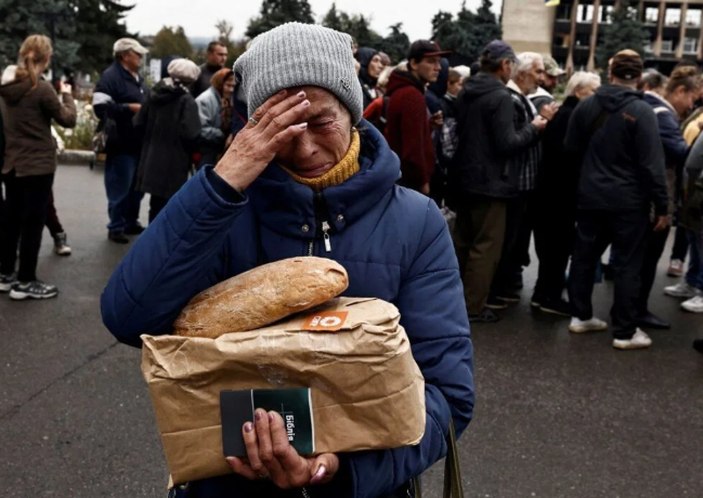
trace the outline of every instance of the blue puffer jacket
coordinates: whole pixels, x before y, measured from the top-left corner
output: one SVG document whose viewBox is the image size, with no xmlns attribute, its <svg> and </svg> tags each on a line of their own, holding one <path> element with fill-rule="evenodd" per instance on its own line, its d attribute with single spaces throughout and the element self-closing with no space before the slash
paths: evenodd
<svg viewBox="0 0 703 498">
<path fill-rule="evenodd" d="M 350 283 L 346 296 L 371 296 L 390 301 L 398 307 L 416 360 L 426 379 L 426 430 L 419 445 L 388 450 L 340 454 L 341 467 L 336 484 L 314 489 L 314 495 L 332 496 L 375 497 L 387 494 L 440 459 L 446 452 L 445 436 L 451 414 L 460 434 L 472 418 L 474 398 L 473 387 L 472 345 L 457 262 L 446 223 L 433 201 L 417 193 L 395 185 L 399 172 L 399 161 L 380 134 L 364 121 L 362 134 L 361 171 L 339 186 L 328 188 L 316 196 L 311 189 L 296 182 L 278 166 L 272 163 L 236 203 L 234 191 L 223 197 L 222 182 L 208 166 L 202 169 L 174 197 L 138 240 L 113 274 L 100 300 L 104 323 L 120 341 L 139 347 L 139 333 L 168 333 L 178 313 L 195 294 L 231 276 L 268 261 L 309 254 L 332 258 L 348 270 Z M 193 483 L 190 496 L 205 497 L 272 496 L 265 481 L 246 481 L 235 475 Z M 330 224 L 330 252 L 325 250 L 320 227 L 323 219 Z"/>
</svg>

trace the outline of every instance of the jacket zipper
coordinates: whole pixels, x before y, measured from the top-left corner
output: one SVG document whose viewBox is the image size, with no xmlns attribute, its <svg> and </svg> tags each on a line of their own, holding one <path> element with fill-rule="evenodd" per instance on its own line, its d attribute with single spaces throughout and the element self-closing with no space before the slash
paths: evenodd
<svg viewBox="0 0 703 498">
<path fill-rule="evenodd" d="M 321 192 L 317 192 L 314 197 L 315 217 L 316 227 L 318 227 L 317 233 L 321 233 L 326 253 L 332 252 L 331 239 L 329 232 L 331 230 L 331 226 L 327 218 L 327 208 L 325 200 Z M 314 254 L 315 237 L 308 243 L 308 256 L 313 256 Z"/>
</svg>

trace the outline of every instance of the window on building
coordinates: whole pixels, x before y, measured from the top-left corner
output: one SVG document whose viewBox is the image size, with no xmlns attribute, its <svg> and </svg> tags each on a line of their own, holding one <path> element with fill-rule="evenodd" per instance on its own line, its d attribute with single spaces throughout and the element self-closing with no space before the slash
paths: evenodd
<svg viewBox="0 0 703 498">
<path fill-rule="evenodd" d="M 589 22 L 593 21 L 594 9 L 593 5 L 579 5 L 577 12 L 577 22 Z"/>
<path fill-rule="evenodd" d="M 572 8 L 571 4 L 567 3 L 561 3 L 557 6 L 556 15 L 556 19 L 561 20 L 571 20 L 571 12 Z"/>
<path fill-rule="evenodd" d="M 606 5 L 608 6 L 601 6 L 599 9 L 599 19 L 601 23 L 610 23 L 612 18 L 614 7 L 610 5 Z"/>
<path fill-rule="evenodd" d="M 686 14 L 686 25 L 690 27 L 700 27 L 701 23 L 701 10 L 697 9 L 689 9 Z"/>
<path fill-rule="evenodd" d="M 680 25 L 681 19 L 681 8 L 667 8 L 665 12 L 665 25 L 670 26 L 676 26 Z"/>
<path fill-rule="evenodd" d="M 666 39 L 661 41 L 662 52 L 673 52 L 673 40 L 669 39 Z"/>
<path fill-rule="evenodd" d="M 690 38 L 688 37 L 684 39 L 683 52 L 687 54 L 696 54 L 698 50 L 698 38 Z"/>
<path fill-rule="evenodd" d="M 657 24 L 658 22 L 659 13 L 659 9 L 654 7 L 647 7 L 645 10 L 645 23 L 652 24 Z"/>
</svg>

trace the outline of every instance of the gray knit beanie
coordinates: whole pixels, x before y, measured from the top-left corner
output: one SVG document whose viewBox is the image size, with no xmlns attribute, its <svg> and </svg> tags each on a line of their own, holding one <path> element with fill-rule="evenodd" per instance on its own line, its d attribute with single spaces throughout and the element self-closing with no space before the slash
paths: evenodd
<svg viewBox="0 0 703 498">
<path fill-rule="evenodd" d="M 363 103 L 361 87 L 356 74 L 352 48 L 352 40 L 349 35 L 322 26 L 290 22 L 265 32 L 253 39 L 248 50 L 236 60 L 233 71 L 241 76 L 243 95 L 248 103 L 248 112 L 250 116 L 270 97 L 282 89 L 307 85 L 320 87 L 333 93 L 345 106 L 350 112 L 353 124 L 358 123 L 362 117 Z"/>
</svg>

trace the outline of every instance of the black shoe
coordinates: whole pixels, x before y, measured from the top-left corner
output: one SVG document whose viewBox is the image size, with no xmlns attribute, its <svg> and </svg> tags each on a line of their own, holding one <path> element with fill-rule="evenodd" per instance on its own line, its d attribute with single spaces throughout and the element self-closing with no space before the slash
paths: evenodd
<svg viewBox="0 0 703 498">
<path fill-rule="evenodd" d="M 545 300 L 545 297 L 540 293 L 535 292 L 532 297 L 530 301 L 530 306 L 534 308 L 539 308 L 544 300 Z"/>
<path fill-rule="evenodd" d="M 561 316 L 570 317 L 573 315 L 572 309 L 570 303 L 563 299 L 543 299 L 540 304 L 539 309 L 544 312 Z"/>
<path fill-rule="evenodd" d="M 124 234 L 129 235 L 138 235 L 142 233 L 145 229 L 145 227 L 138 223 L 136 224 L 128 227 L 124 230 Z"/>
<path fill-rule="evenodd" d="M 129 239 L 125 236 L 124 232 L 109 231 L 108 234 L 108 239 L 111 241 L 121 244 L 125 244 L 129 243 Z"/>
<path fill-rule="evenodd" d="M 703 339 L 697 339 L 693 341 L 693 348 L 698 351 L 698 352 L 703 353 Z"/>
<path fill-rule="evenodd" d="M 500 319 L 491 309 L 485 308 L 478 314 L 469 314 L 469 321 L 473 323 L 494 323 L 500 320 Z"/>
<path fill-rule="evenodd" d="M 58 290 L 56 286 L 37 280 L 24 283 L 19 282 L 15 283 L 10 290 L 9 297 L 14 300 L 23 300 L 28 298 L 35 299 L 46 299 L 56 297 L 58 294 Z"/>
<path fill-rule="evenodd" d="M 648 311 L 636 316 L 636 322 L 637 326 L 644 328 L 656 329 L 665 330 L 671 328 L 671 324 L 668 322 Z"/>
<path fill-rule="evenodd" d="M 497 310 L 506 309 L 508 306 L 507 302 L 494 296 L 489 296 L 486 302 L 485 307 L 493 310 Z"/>
<path fill-rule="evenodd" d="M 515 291 L 504 291 L 496 293 L 495 298 L 499 300 L 503 301 L 507 303 L 514 303 L 520 301 L 520 293 Z"/>
</svg>

